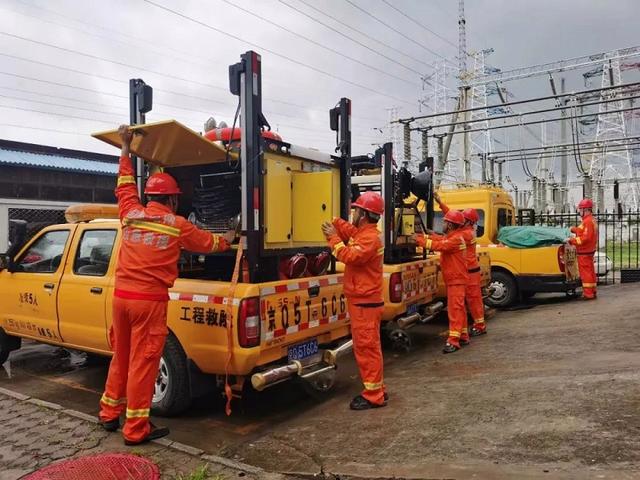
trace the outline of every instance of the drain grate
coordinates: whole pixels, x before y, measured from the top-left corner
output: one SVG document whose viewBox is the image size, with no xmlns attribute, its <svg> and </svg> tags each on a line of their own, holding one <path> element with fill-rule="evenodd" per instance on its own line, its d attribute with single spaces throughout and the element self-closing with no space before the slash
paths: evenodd
<svg viewBox="0 0 640 480">
<path fill-rule="evenodd" d="M 25 477 L 24 480 L 148 480 L 158 480 L 160 476 L 159 468 L 152 462 L 145 458 L 127 454 L 109 453 L 86 456 L 50 465 Z"/>
</svg>

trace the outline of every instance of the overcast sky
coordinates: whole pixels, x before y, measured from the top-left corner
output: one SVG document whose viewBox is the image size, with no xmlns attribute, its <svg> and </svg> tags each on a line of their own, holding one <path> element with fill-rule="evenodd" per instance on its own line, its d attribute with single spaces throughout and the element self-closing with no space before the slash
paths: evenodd
<svg viewBox="0 0 640 480">
<path fill-rule="evenodd" d="M 343 95 L 352 98 L 354 153 L 368 153 L 387 138 L 381 131 L 389 119 L 388 108 L 397 106 L 402 117 L 418 114 L 417 100 L 424 93 L 420 76 L 431 72 L 431 64 L 440 57 L 457 63 L 457 0 L 195 0 L 83 0 L 0 0 L 0 138 L 115 154 L 114 149 L 90 137 L 88 133 L 111 128 L 128 120 L 128 78 L 141 78 L 154 87 L 154 108 L 147 121 L 174 118 L 199 132 L 208 116 L 231 123 L 236 100 L 228 91 L 227 67 L 250 48 L 263 55 L 263 107 L 268 121 L 287 141 L 328 151 L 334 147 L 335 136 L 328 128 L 328 111 Z M 466 0 L 467 51 L 492 48 L 496 51 L 487 60 L 491 65 L 506 69 L 596 53 L 639 44 L 637 17 L 640 5 L 636 0 Z M 548 80 L 543 78 L 510 86 L 518 99 L 548 93 Z M 569 90 L 585 88 L 580 73 L 567 74 Z"/>
</svg>

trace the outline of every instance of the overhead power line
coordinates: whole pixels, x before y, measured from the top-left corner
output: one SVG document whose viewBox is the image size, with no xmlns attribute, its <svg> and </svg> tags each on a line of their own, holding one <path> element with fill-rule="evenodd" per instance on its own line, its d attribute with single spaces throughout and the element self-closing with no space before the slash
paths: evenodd
<svg viewBox="0 0 640 480">
<path fill-rule="evenodd" d="M 279 2 L 302 15 L 345 38 L 390 61 L 419 75 L 423 75 L 421 72 L 398 61 L 374 49 L 362 42 L 327 24 L 308 14 L 302 10 L 288 3 L 284 0 L 279 0 Z M 321 14 L 326 16 L 343 25 L 349 29 L 354 31 L 388 48 L 417 62 L 428 66 L 428 64 L 397 49 L 349 25 L 333 16 L 302 0 L 298 0 L 303 4 Z"/>
<path fill-rule="evenodd" d="M 80 70 L 48 63 L 8 54 L 0 53 L 0 56 L 4 56 L 10 58 L 22 61 L 78 74 L 107 80 L 128 85 L 127 81 L 120 78 L 111 77 L 95 73 L 91 73 Z M 236 107 L 230 103 L 205 97 L 187 94 L 164 89 L 156 88 L 158 92 L 215 103 L 228 107 L 231 110 Z M 157 105 L 163 105 L 172 108 L 202 113 L 206 115 L 211 115 L 211 112 L 205 112 L 175 105 L 157 103 Z M 307 110 L 326 114 L 326 110 L 317 109 L 291 103 L 288 105 Z M 39 81 L 44 81 L 32 77 L 28 77 L 6 72 L 0 72 L 7 75 Z M 61 84 L 56 82 L 45 81 L 43 82 L 71 88 L 84 89 L 73 85 Z M 372 122 L 378 122 L 381 120 L 357 115 L 352 117 Z M 299 119 L 301 117 L 280 113 L 271 112 L 270 115 L 276 115 L 289 118 Z M 95 91 L 96 90 L 87 89 L 95 92 L 127 99 L 127 96 Z M 227 113 L 226 116 L 232 116 L 234 113 Z M 305 118 L 301 120 L 307 121 Z"/>
<path fill-rule="evenodd" d="M 368 11 L 364 9 L 355 3 L 351 0 L 344 0 L 358 10 L 364 13 L 386 27 L 402 37 L 434 55 L 435 56 L 448 61 L 448 59 L 440 54 L 418 42 L 406 35 L 402 32 L 391 25 L 380 19 Z"/>
<path fill-rule="evenodd" d="M 420 59 L 392 46 L 390 44 L 383 42 L 379 39 L 342 21 L 338 18 L 322 10 L 305 0 L 297 0 L 301 3 L 324 16 L 329 18 L 344 26 L 350 30 L 354 31 L 363 36 L 397 53 L 418 63 L 420 63 L 428 67 L 432 66 Z M 310 16 L 308 17 L 320 23 L 318 20 Z M 340 32 L 341 36 L 346 36 L 344 33 Z M 294 8 L 291 5 L 290 8 Z M 304 13 L 297 9 L 296 10 Z"/>
<path fill-rule="evenodd" d="M 284 54 L 275 51 L 271 49 L 247 40 L 234 34 L 228 32 L 182 13 L 150 0 L 143 0 L 144 2 L 191 22 L 199 25 L 233 39 L 262 50 L 278 57 L 334 79 L 390 99 L 413 106 L 415 102 L 406 100 L 383 92 L 359 83 L 344 78 L 311 65 L 292 58 Z"/>
<path fill-rule="evenodd" d="M 85 137 L 89 136 L 91 133 L 84 133 L 75 131 L 70 131 L 40 127 L 29 126 L 21 125 L 10 123 L 0 123 L 0 126 L 32 130 L 40 130 L 45 131 L 65 134 L 74 135 Z"/>
<path fill-rule="evenodd" d="M 169 58 L 194 65 L 201 68 L 210 65 L 219 65 L 218 60 L 200 56 L 192 51 L 188 52 L 177 50 L 166 44 L 161 44 L 162 48 L 158 49 L 151 48 L 145 38 L 129 35 L 118 30 L 105 27 L 92 23 L 87 23 L 59 13 L 38 6 L 37 9 L 40 12 L 44 11 L 62 18 L 85 25 L 90 25 L 101 30 L 114 32 L 115 34 L 133 39 L 136 43 L 115 39 L 113 34 L 106 35 L 102 35 L 92 31 L 88 31 L 62 23 L 41 18 L 35 15 L 30 15 L 12 10 L 6 10 L 15 13 L 47 23 L 78 31 L 86 35 L 92 36 L 118 42 L 124 45 L 128 45 L 133 47 L 137 50 L 144 49 L 160 55 L 165 58 Z M 281 100 L 268 98 L 264 101 L 273 101 L 300 108 L 308 109 L 308 107 Z M 21 0 L 16 0 L 32 8 L 37 8 Z M 201 59 L 200 63 L 191 61 L 191 58 Z M 167 55 L 167 51 L 175 52 L 178 55 Z M 278 86 L 287 87 L 279 79 Z M 188 96 L 188 95 L 175 92 L 173 94 Z M 380 121 L 379 118 L 371 121 Z M 358 118 L 366 118 L 358 116 Z M 204 99 L 211 101 L 215 100 Z"/>
<path fill-rule="evenodd" d="M 419 87 L 417 83 L 398 76 L 394 74 L 350 56 L 343 53 L 311 38 L 290 29 L 249 10 L 237 5 L 229 0 L 220 0 L 223 2 L 235 8 L 264 22 L 274 26 L 297 37 L 301 38 L 310 43 L 365 67 L 382 74 L 403 82 Z M 411 68 L 405 67 L 419 75 L 421 73 Z M 404 67 L 401 63 L 400 65 Z"/>
<path fill-rule="evenodd" d="M 407 19 L 419 26 L 425 30 L 443 41 L 453 47 L 457 49 L 458 45 L 449 40 L 431 29 L 407 14 L 392 4 L 387 0 L 380 0 L 384 3 Z"/>
</svg>

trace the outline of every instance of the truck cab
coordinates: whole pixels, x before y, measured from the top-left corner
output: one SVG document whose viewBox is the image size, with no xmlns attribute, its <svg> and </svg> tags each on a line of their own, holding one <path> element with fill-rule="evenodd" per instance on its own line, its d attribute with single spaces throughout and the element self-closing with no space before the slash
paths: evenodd
<svg viewBox="0 0 640 480">
<path fill-rule="evenodd" d="M 247 51 L 240 63 L 229 68 L 231 91 L 240 97 L 241 138 L 229 137 L 227 144 L 210 140 L 173 120 L 135 125 L 131 151 L 154 168 L 161 167 L 173 175 L 184 193 L 179 213 L 203 229 L 217 233 L 227 230 L 235 221 L 236 239 L 230 252 L 202 256 L 183 250 L 179 264 L 179 276 L 169 293 L 168 316 L 169 334 L 160 363 L 153 404 L 156 414 L 174 415 L 185 410 L 196 395 L 228 384 L 236 397 L 250 384 L 258 391 L 294 377 L 315 391 L 326 392 L 332 388 L 338 357 L 351 349 L 349 320 L 341 275 L 332 264 L 320 226 L 324 220 L 347 215 L 349 186 L 350 100 L 343 98 L 332 112 L 342 149 L 336 156 L 289 144 L 274 135 L 264 135 L 269 126 L 261 112 L 261 56 Z M 21 338 L 111 356 L 111 317 L 116 265 L 122 236 L 116 205 L 77 205 L 67 210 L 67 223 L 47 227 L 26 243 L 14 237 L 11 250 L 1 257 L 0 276 L 0 361 L 21 346 Z M 114 146 L 121 147 L 116 129 L 93 135 Z"/>
<path fill-rule="evenodd" d="M 490 256 L 491 270 L 491 283 L 490 294 L 486 300 L 489 305 L 495 307 L 507 307 L 515 303 L 520 299 L 529 297 L 539 292 L 572 292 L 580 285 L 575 278 L 568 277 L 568 272 L 574 268 L 567 268 L 567 262 L 575 263 L 575 255 L 563 245 L 557 245 L 527 249 L 514 249 L 498 243 L 498 233 L 501 227 L 515 225 L 516 213 L 510 194 L 500 187 L 489 185 L 475 185 L 473 186 L 441 186 L 439 190 L 440 197 L 449 206 L 456 209 L 475 208 L 480 217 L 477 228 L 477 244 L 479 254 Z M 434 225 L 441 223 L 442 212 L 436 210 Z"/>
</svg>

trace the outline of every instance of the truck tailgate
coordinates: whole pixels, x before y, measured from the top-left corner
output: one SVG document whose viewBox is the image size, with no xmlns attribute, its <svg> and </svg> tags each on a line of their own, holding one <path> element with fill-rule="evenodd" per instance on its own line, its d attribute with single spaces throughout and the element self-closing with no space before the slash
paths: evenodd
<svg viewBox="0 0 640 480">
<path fill-rule="evenodd" d="M 347 304 L 343 291 L 341 274 L 305 279 L 260 284 L 260 303 L 262 323 L 262 338 L 259 365 L 269 363 L 292 355 L 296 358 L 310 356 L 318 345 L 327 344 L 350 334 Z"/>
</svg>

